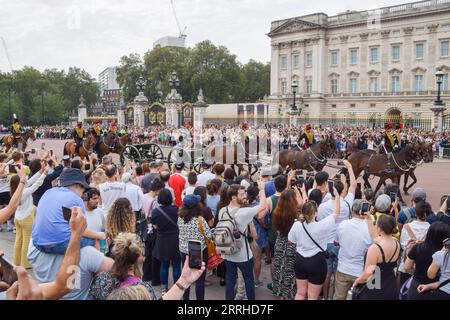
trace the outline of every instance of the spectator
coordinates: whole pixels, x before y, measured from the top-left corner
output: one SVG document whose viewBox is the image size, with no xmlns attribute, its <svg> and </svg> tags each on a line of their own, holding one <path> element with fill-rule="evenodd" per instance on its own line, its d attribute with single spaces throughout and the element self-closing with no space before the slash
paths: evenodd
<svg viewBox="0 0 450 320">
<path fill-rule="evenodd" d="M 207 188 L 207 197 L 205 203 L 208 208 L 210 208 L 214 218 L 215 216 L 216 218 L 217 209 L 217 205 L 220 200 L 219 189 L 221 188 L 222 182 L 218 179 L 213 179 L 207 183 L 206 190 Z"/>
<path fill-rule="evenodd" d="M 398 271 L 399 271 L 400 287 L 411 277 L 410 274 L 405 271 L 404 264 L 408 252 L 413 245 L 424 240 L 430 225 L 426 220 L 427 215 L 432 213 L 431 205 L 423 200 L 418 202 L 417 202 L 414 209 L 416 218 L 410 222 L 403 225 L 404 227 L 401 232 L 400 241 L 401 248 L 404 253 L 404 259 L 401 259 Z"/>
<path fill-rule="evenodd" d="M 150 164 L 150 173 L 146 175 L 142 178 L 141 186 L 143 189 L 143 193 L 148 193 L 153 180 L 157 177 L 160 177 L 160 172 L 162 168 L 162 162 L 159 160 L 155 160 L 157 161 L 152 161 Z"/>
<path fill-rule="evenodd" d="M 14 223 L 17 229 L 16 240 L 15 238 L 13 263 L 17 266 L 21 266 L 27 269 L 32 268 L 27 259 L 28 248 L 34 221 L 34 214 L 35 208 L 32 201 L 32 193 L 38 189 L 42 184 L 48 172 L 49 168 L 44 160 L 43 166 L 41 166 L 40 171 L 36 173 L 28 180 L 27 187 L 23 190 L 20 205 L 16 208 Z M 11 194 L 14 194 L 20 183 L 21 179 L 18 175 L 14 175 L 10 180 L 11 186 Z"/>
<path fill-rule="evenodd" d="M 275 187 L 274 183 L 272 179 L 272 171 L 269 167 L 268 169 L 262 169 L 261 172 L 261 179 L 262 181 L 265 185 L 265 193 L 267 199 L 269 197 L 276 193 Z"/>
<path fill-rule="evenodd" d="M 228 205 L 219 211 L 219 221 L 224 218 L 225 214 L 234 218 L 239 232 L 243 235 L 236 241 L 240 242 L 239 250 L 235 253 L 230 255 L 222 255 L 226 263 L 226 299 L 231 301 L 234 297 L 234 289 L 237 278 L 237 268 L 239 268 L 244 277 L 246 293 L 248 300 L 255 300 L 255 287 L 253 271 L 253 256 L 247 238 L 247 232 L 248 226 L 256 215 L 264 214 L 267 210 L 266 205 L 266 201 L 263 184 L 259 181 L 258 186 L 260 190 L 260 206 L 251 208 L 243 208 L 247 203 L 246 194 L 243 186 L 231 185 L 227 190 L 227 198 L 231 200 Z"/>
<path fill-rule="evenodd" d="M 136 217 L 132 209 L 131 204 L 127 198 L 118 198 L 113 204 L 110 209 L 107 216 L 106 223 L 106 239 L 108 243 L 109 248 L 108 252 L 111 254 L 114 244 L 114 240 L 118 235 L 119 233 L 124 232 L 134 233 L 136 226 Z"/>
<path fill-rule="evenodd" d="M 450 226 L 450 209 L 449 211 L 450 205 L 450 196 L 446 195 L 441 198 L 441 205 L 440 210 L 436 215 L 436 221 L 441 221 L 445 223 L 449 226 Z"/>
<path fill-rule="evenodd" d="M 203 161 L 202 166 L 204 170 L 201 174 L 198 175 L 198 179 L 196 187 L 197 186 L 202 186 L 206 187 L 206 185 L 208 181 L 213 179 L 216 177 L 215 174 L 212 173 L 211 170 L 212 165 L 210 163 L 204 162 Z"/>
<path fill-rule="evenodd" d="M 317 300 L 327 275 L 327 265 L 325 252 L 325 248 L 329 238 L 329 234 L 333 231 L 335 224 L 340 212 L 340 196 L 336 189 L 334 191 L 335 202 L 333 214 L 317 222 L 316 223 L 317 207 L 316 202 L 308 201 L 303 205 L 300 220 L 294 223 L 288 235 L 289 241 L 296 245 L 297 252 L 294 267 L 297 287 L 296 300 Z"/>
<path fill-rule="evenodd" d="M 186 184 L 187 183 L 185 178 L 181 173 L 185 166 L 184 162 L 180 161 L 180 162 L 175 163 L 173 167 L 173 173 L 168 181 L 168 185 L 173 189 L 174 193 L 174 201 L 176 205 L 180 207 L 182 203 L 182 193 L 185 188 Z"/>
<path fill-rule="evenodd" d="M 380 240 L 371 245 L 368 250 L 363 273 L 354 281 L 353 288 L 359 285 L 363 287 L 358 297 L 359 300 L 396 300 L 399 298 L 394 269 L 397 268 L 397 261 L 400 255 L 400 246 L 398 240 L 392 236 L 398 232 L 395 217 L 386 214 L 378 216 L 376 224 L 377 228 L 377 232 L 380 236 Z M 368 286 L 367 284 L 375 271 L 377 278 L 377 286 Z"/>
<path fill-rule="evenodd" d="M 274 227 L 277 232 L 277 238 L 275 246 L 274 255 L 273 293 L 282 298 L 282 299 L 293 300 L 296 294 L 296 287 L 294 267 L 296 253 L 296 249 L 294 244 L 288 241 L 288 234 L 292 226 L 299 216 L 299 210 L 303 204 L 303 200 L 299 188 L 292 190 L 286 190 L 281 193 L 279 200 L 273 214 L 273 223 Z"/>
<path fill-rule="evenodd" d="M 315 202 L 319 207 L 321 207 L 320 206 L 322 202 L 322 196 L 323 198 L 322 191 L 319 189 L 312 189 L 309 193 L 308 199 Z"/>
<path fill-rule="evenodd" d="M 427 298 L 427 295 L 419 293 L 417 289 L 420 285 L 427 285 L 433 283 L 438 279 L 434 278 L 428 278 L 427 272 L 429 267 L 432 263 L 434 254 L 442 249 L 442 244 L 444 240 L 450 237 L 450 227 L 442 222 L 436 222 L 431 224 L 428 230 L 424 241 L 416 244 L 409 250 L 404 266 L 406 272 L 413 272 L 412 280 L 408 290 L 407 297 L 408 300 L 422 300 Z"/>
<path fill-rule="evenodd" d="M 329 175 L 327 172 L 323 171 L 318 171 L 315 176 L 314 181 L 315 182 L 313 188 L 309 190 L 318 189 L 321 191 L 322 195 L 322 201 L 320 202 L 325 202 L 331 199 L 332 197 L 330 192 L 332 192 L 328 190 L 328 185 Z M 309 196 L 309 192 L 312 192 L 310 190 L 307 195 Z"/>
<path fill-rule="evenodd" d="M 105 233 L 105 217 L 102 211 L 98 206 L 100 199 L 100 194 L 99 190 L 95 188 L 91 188 L 84 193 L 82 197 L 86 214 L 88 229 L 96 232 Z M 96 240 L 96 246 L 101 252 L 106 253 L 106 240 Z"/>
<path fill-rule="evenodd" d="M 98 186 L 101 195 L 102 203 L 102 210 L 106 215 L 110 210 L 116 200 L 124 196 L 125 190 L 125 184 L 121 182 L 118 182 L 119 177 L 119 173 L 118 168 L 114 165 L 108 165 L 105 169 L 105 173 L 107 177 L 107 182 L 104 183 Z"/>
<path fill-rule="evenodd" d="M 145 194 L 142 200 L 143 206 L 143 211 L 147 219 L 151 217 L 152 210 L 159 206 L 157 199 L 158 196 L 161 190 L 164 189 L 164 184 L 160 178 L 158 177 L 152 181 L 152 185 L 150 187 L 149 192 Z"/>
<path fill-rule="evenodd" d="M 215 179 L 218 179 L 222 181 L 224 180 L 223 174 L 225 170 L 225 165 L 221 163 L 216 163 L 213 167 L 212 171 L 215 175 Z"/>
<path fill-rule="evenodd" d="M 236 183 L 236 174 L 234 170 L 230 167 L 228 168 L 226 168 L 224 172 L 224 182 L 229 186 Z"/>
<path fill-rule="evenodd" d="M 364 212 L 361 210 L 364 201 L 360 200 L 355 200 L 352 207 L 352 219 L 342 221 L 338 227 L 336 233 L 336 238 L 340 248 L 338 258 L 338 262 L 333 300 L 345 300 L 350 289 L 355 281 L 364 271 L 364 260 L 368 249 L 376 236 L 376 231 L 371 218 L 369 210 Z"/>
<path fill-rule="evenodd" d="M 100 168 L 98 168 L 92 173 L 91 178 L 91 187 L 96 188 L 100 187 L 98 186 L 100 185 L 106 182 L 107 182 L 107 177 L 104 169 Z"/>
<path fill-rule="evenodd" d="M 144 171 L 142 166 L 137 166 L 135 169 L 136 174 L 136 178 L 138 182 L 138 185 L 141 186 L 143 177 L 144 177 Z"/>
<path fill-rule="evenodd" d="M 399 228 L 400 232 L 402 231 L 403 225 L 407 223 L 411 223 L 412 221 L 416 220 L 416 213 L 415 208 L 417 203 L 422 201 L 426 201 L 426 193 L 424 189 L 422 188 L 415 188 L 412 194 L 411 201 L 411 207 L 404 209 L 399 212 L 397 221 Z M 426 220 L 430 223 L 434 222 L 431 220 L 433 218 L 431 217 L 428 219 L 427 216 L 426 215 Z"/>
<path fill-rule="evenodd" d="M 262 286 L 262 281 L 260 281 L 261 270 L 262 266 L 262 257 L 263 249 L 267 246 L 267 242 L 265 232 L 263 227 L 258 220 L 255 216 L 252 221 L 255 228 L 256 236 L 250 244 L 253 256 L 254 266 L 255 288 Z M 259 188 L 256 186 L 250 186 L 247 190 L 247 199 L 249 207 L 257 207 L 260 205 L 259 192 Z M 244 289 L 245 291 L 245 284 Z"/>
<path fill-rule="evenodd" d="M 211 229 L 214 225 L 214 214 L 213 216 L 212 211 L 206 204 L 207 195 L 207 191 L 206 187 L 196 187 L 193 194 L 195 195 L 199 195 L 201 197 L 200 202 L 201 205 L 202 215 L 207 222 Z"/>
<path fill-rule="evenodd" d="M 163 294 L 168 291 L 168 282 L 169 268 L 172 263 L 173 279 L 174 283 L 177 281 L 181 273 L 181 266 L 179 246 L 178 213 L 178 207 L 172 204 L 173 200 L 172 196 L 169 190 L 163 188 L 158 195 L 158 203 L 161 205 L 152 210 L 152 223 L 156 229 L 156 242 L 153 249 L 152 256 L 158 260 L 161 264 L 160 270 L 161 290 Z"/>
<path fill-rule="evenodd" d="M 143 199 L 144 195 L 141 188 L 137 185 L 131 182 L 132 174 L 128 172 L 127 172 L 122 175 L 122 181 L 124 184 L 124 192 L 122 195 L 130 201 L 133 210 L 138 218 L 140 215 L 141 210 L 143 205 Z"/>
<path fill-rule="evenodd" d="M 139 269 L 138 262 L 143 261 L 142 250 L 142 246 L 139 239 L 136 234 L 131 233 L 121 232 L 114 240 L 115 245 L 111 252 L 114 260 L 114 263 L 111 271 L 102 272 L 97 275 L 90 287 L 89 294 L 90 297 L 95 300 L 105 300 L 112 291 L 117 288 L 121 288 L 129 286 L 142 285 L 146 287 L 153 301 L 156 296 L 152 287 L 149 283 L 142 281 Z"/>
<path fill-rule="evenodd" d="M 70 231 L 69 224 L 64 218 L 62 207 L 66 207 L 70 208 L 76 206 L 81 208 L 84 214 L 84 204 L 81 197 L 85 190 L 89 188 L 82 172 L 78 169 L 66 168 L 62 173 L 60 179 L 60 187 L 51 189 L 46 192 L 41 199 L 37 207 L 35 220 L 32 231 L 33 247 L 43 253 L 58 255 L 64 254 L 70 239 Z M 95 246 L 95 239 L 101 240 L 105 239 L 104 233 L 94 232 L 87 229 L 80 244 L 81 248 L 88 246 Z"/>
<path fill-rule="evenodd" d="M 160 177 L 163 182 L 164 182 L 165 186 L 165 188 L 169 190 L 171 192 L 173 200 L 174 198 L 175 200 L 175 194 L 173 189 L 169 186 L 168 182 L 171 176 L 170 172 L 167 170 L 163 170 L 162 172 L 161 170 Z"/>
<path fill-rule="evenodd" d="M 187 176 L 188 187 L 182 191 L 182 197 L 183 199 L 186 195 L 193 194 L 197 181 L 197 174 L 193 171 L 191 171 Z"/>
<path fill-rule="evenodd" d="M 434 289 L 434 291 L 429 298 L 433 300 L 450 300 L 450 266 L 449 262 L 450 250 L 450 238 L 446 238 L 443 242 L 444 249 L 439 251 L 435 252 L 432 257 L 433 260 L 431 265 L 429 267 L 427 273 L 429 279 L 440 278 L 436 282 L 429 284 L 423 284 L 418 286 L 418 292 L 422 293 L 426 292 L 431 289 Z"/>
<path fill-rule="evenodd" d="M 35 280 L 30 277 L 24 268 L 20 266 L 16 266 L 14 270 L 16 272 L 18 279 L 6 292 L 6 298 L 9 300 L 54 300 L 62 298 L 71 292 L 70 285 L 73 285 L 72 278 L 74 272 L 68 271 L 74 266 L 79 266 L 83 268 L 85 263 L 81 264 L 80 258 L 81 252 L 85 253 L 87 249 L 80 250 L 80 242 L 83 234 L 86 228 L 86 220 L 82 213 L 81 208 L 73 208 L 70 222 L 71 236 L 66 253 L 60 265 L 59 270 L 54 280 L 38 284 Z M 85 269 L 80 269 L 81 280 L 85 279 Z M 50 264 L 46 267 L 48 272 L 52 272 L 48 268 L 54 269 L 56 267 Z M 0 256 L 4 255 L 0 251 Z M 84 260 L 87 255 L 83 255 Z"/>
<path fill-rule="evenodd" d="M 0 225 L 11 218 L 11 217 L 16 210 L 20 203 L 25 186 L 27 183 L 27 181 L 24 167 L 20 167 L 16 174 L 20 177 L 20 182 L 16 190 L 9 200 L 7 205 L 4 208 L 0 209 Z M 3 171 L 0 165 L 0 177 L 3 172 L 4 168 L 3 167 Z M 8 182 L 9 185 L 9 179 Z"/>
<path fill-rule="evenodd" d="M 355 192 L 357 184 L 351 163 L 344 159 L 344 164 L 347 169 L 350 179 L 350 185 L 347 191 L 346 186 L 346 179 L 344 175 L 340 175 L 340 180 L 334 178 L 334 185 L 340 197 L 340 213 L 332 230 L 329 234 L 327 246 L 328 257 L 327 260 L 327 276 L 325 281 L 323 290 L 325 299 L 329 299 L 329 295 L 332 296 L 329 291 L 330 287 L 331 277 L 335 279 L 335 275 L 337 270 L 339 250 L 339 245 L 336 241 L 336 231 L 341 222 L 350 218 L 351 218 L 352 208 L 355 197 Z M 334 203 L 332 199 L 322 202 L 318 208 L 318 221 L 322 220 L 334 212 Z"/>
</svg>

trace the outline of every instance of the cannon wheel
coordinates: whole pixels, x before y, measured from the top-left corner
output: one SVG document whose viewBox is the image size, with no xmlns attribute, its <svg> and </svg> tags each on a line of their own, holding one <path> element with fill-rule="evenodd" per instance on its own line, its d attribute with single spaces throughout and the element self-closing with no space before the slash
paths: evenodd
<svg viewBox="0 0 450 320">
<path fill-rule="evenodd" d="M 146 144 L 142 151 L 142 152 L 144 159 L 149 160 L 147 161 L 162 160 L 164 157 L 163 152 L 160 146 L 156 144 L 150 143 L 152 144 L 147 145 Z"/>
<path fill-rule="evenodd" d="M 191 164 L 191 157 L 188 151 L 187 151 L 182 148 L 178 147 L 173 147 L 175 148 L 172 148 L 168 155 L 167 161 L 168 167 L 168 168 L 171 172 L 172 169 L 172 165 L 178 160 L 182 160 L 186 166 L 186 167 L 190 168 Z"/>
<path fill-rule="evenodd" d="M 138 149 L 133 145 L 126 145 L 121 154 L 120 157 L 121 164 L 124 165 L 126 159 L 127 160 L 132 160 L 136 162 L 137 163 L 141 163 L 142 160 L 141 155 Z"/>
</svg>

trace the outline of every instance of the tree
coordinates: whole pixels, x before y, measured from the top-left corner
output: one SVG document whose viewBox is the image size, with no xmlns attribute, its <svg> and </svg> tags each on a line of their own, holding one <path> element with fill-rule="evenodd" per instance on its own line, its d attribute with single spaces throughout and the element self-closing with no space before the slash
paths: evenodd
<svg viewBox="0 0 450 320">
<path fill-rule="evenodd" d="M 254 102 L 263 99 L 266 94 L 267 96 L 270 92 L 270 63 L 265 64 L 251 60 L 243 66 L 241 72 L 242 72 L 243 80 L 242 86 L 240 92 L 240 102 Z"/>
<path fill-rule="evenodd" d="M 22 69 L 14 72 L 13 74 L 14 78 L 13 85 L 14 90 L 19 100 L 20 104 L 19 108 L 20 112 L 20 118 L 23 119 L 21 123 L 27 124 L 34 123 L 36 119 L 35 118 L 35 107 L 34 98 L 38 91 L 38 81 L 40 80 L 41 76 L 40 72 L 32 67 L 27 67 L 27 66 Z"/>
<path fill-rule="evenodd" d="M 140 76 L 142 76 L 144 72 L 143 64 L 139 54 L 135 53 L 127 56 L 122 56 L 119 62 L 119 65 L 116 69 L 117 77 L 117 81 L 122 91 L 124 98 L 125 102 L 129 102 L 133 100 L 136 95 L 138 94 L 136 86 L 136 82 Z"/>
</svg>

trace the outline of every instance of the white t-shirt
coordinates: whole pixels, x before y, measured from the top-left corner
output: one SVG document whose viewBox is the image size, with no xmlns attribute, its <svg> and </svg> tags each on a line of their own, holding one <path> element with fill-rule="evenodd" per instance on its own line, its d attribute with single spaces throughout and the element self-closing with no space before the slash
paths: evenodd
<svg viewBox="0 0 450 320">
<path fill-rule="evenodd" d="M 183 190 L 182 194 L 182 198 L 183 200 L 185 196 L 193 194 L 195 189 L 195 186 L 189 186 Z"/>
<path fill-rule="evenodd" d="M 112 206 L 113 204 L 118 198 L 125 197 L 125 184 L 121 182 L 105 182 L 107 183 L 100 184 L 99 187 L 101 197 L 102 201 L 102 208 L 106 215 Z"/>
<path fill-rule="evenodd" d="M 445 281 L 450 278 L 450 262 L 447 262 L 446 266 L 444 266 L 445 257 L 447 253 L 448 252 L 440 250 L 434 253 L 432 257 L 434 262 L 437 264 L 440 269 L 441 275 L 440 273 L 439 283 L 441 283 Z M 450 284 L 448 284 L 439 289 L 448 294 L 450 294 Z"/>
<path fill-rule="evenodd" d="M 336 237 L 337 235 L 337 240 L 340 246 L 338 258 L 338 265 L 337 270 L 344 274 L 358 277 L 363 273 L 364 267 L 364 257 L 368 249 L 372 243 L 372 240 L 367 223 L 365 220 L 355 218 L 343 221 L 337 228 Z"/>
<path fill-rule="evenodd" d="M 204 171 L 204 172 L 198 175 L 197 177 L 197 181 L 196 186 L 202 186 L 206 187 L 207 182 L 215 178 L 215 174 L 209 171 Z"/>
<path fill-rule="evenodd" d="M 105 230 L 105 217 L 102 210 L 98 208 L 97 208 L 92 211 L 86 211 L 87 229 L 97 232 L 104 232 Z"/>
<path fill-rule="evenodd" d="M 333 243 L 336 239 L 336 229 L 341 222 L 349 219 L 350 211 L 353 205 L 354 199 L 354 194 L 350 192 L 345 198 L 340 198 L 340 213 L 336 221 L 335 226 L 332 231 L 329 235 L 328 242 L 326 243 Z M 317 217 L 318 221 L 322 220 L 332 214 L 334 210 L 334 199 L 329 200 L 321 203 L 318 209 L 318 213 Z"/>
<path fill-rule="evenodd" d="M 422 241 L 425 239 L 428 230 L 430 226 L 430 224 L 426 221 L 421 221 L 415 220 L 408 224 L 411 228 L 411 229 L 417 240 Z M 403 226 L 400 238 L 400 242 L 402 249 L 405 249 L 408 243 L 411 239 L 405 227 L 406 226 Z M 403 259 L 402 259 L 399 266 L 399 271 L 405 273 L 406 273 L 406 271 L 404 267 L 404 263 Z"/>
<path fill-rule="evenodd" d="M 240 208 L 234 214 L 235 209 L 229 209 L 230 214 L 234 216 L 237 226 L 240 232 L 244 234 L 248 234 L 247 229 L 248 225 L 252 222 L 253 218 L 257 215 L 258 211 L 258 207 L 248 207 L 244 208 Z M 240 238 L 241 245 L 241 249 L 236 253 L 232 255 L 223 255 L 223 258 L 228 261 L 237 263 L 250 261 L 249 260 L 253 257 L 252 252 L 248 241 L 242 234 Z M 222 216 L 222 212 L 226 210 L 224 207 L 219 214 L 220 218 Z"/>
<path fill-rule="evenodd" d="M 300 221 L 296 221 L 293 225 L 288 235 L 288 240 L 296 245 L 296 249 L 299 254 L 306 258 L 311 257 L 322 251 L 318 247 L 311 239 L 305 231 Z M 327 250 L 327 241 L 329 237 L 329 233 L 333 230 L 335 226 L 335 222 L 334 217 L 331 215 L 318 222 L 314 221 L 308 224 L 304 223 L 305 227 L 311 236 L 320 246 L 323 250 Z"/>
<path fill-rule="evenodd" d="M 143 199 L 144 195 L 141 188 L 138 186 L 130 182 L 129 182 L 125 184 L 125 188 L 124 197 L 125 197 L 130 201 L 133 211 L 137 212 L 141 210 L 143 205 Z"/>
</svg>

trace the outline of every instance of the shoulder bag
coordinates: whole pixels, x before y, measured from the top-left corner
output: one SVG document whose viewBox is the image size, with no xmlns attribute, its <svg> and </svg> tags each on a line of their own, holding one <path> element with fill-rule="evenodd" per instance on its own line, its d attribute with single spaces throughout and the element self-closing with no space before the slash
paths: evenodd
<svg viewBox="0 0 450 320">
<path fill-rule="evenodd" d="M 198 216 L 198 220 L 200 231 L 201 233 L 204 238 L 207 248 L 208 252 L 208 257 L 207 266 L 208 270 L 212 270 L 218 267 L 218 265 L 222 263 L 223 262 L 223 258 L 217 253 L 216 248 L 214 242 L 206 237 L 202 221 L 202 216 Z"/>
</svg>

